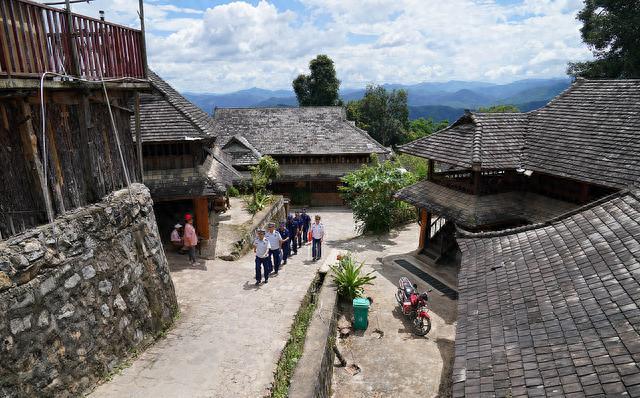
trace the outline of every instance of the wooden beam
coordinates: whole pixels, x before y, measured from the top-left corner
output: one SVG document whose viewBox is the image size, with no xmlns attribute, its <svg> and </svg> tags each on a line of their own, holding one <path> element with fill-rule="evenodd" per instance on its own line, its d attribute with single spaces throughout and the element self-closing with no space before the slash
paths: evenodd
<svg viewBox="0 0 640 398">
<path fill-rule="evenodd" d="M 194 199 L 193 200 L 194 209 L 195 217 L 195 226 L 197 234 L 204 239 L 210 239 L 209 221 L 208 202 L 207 197 L 199 197 Z"/>
<path fill-rule="evenodd" d="M 474 171 L 472 172 L 473 180 L 473 192 L 475 195 L 479 195 L 480 193 L 481 173 L 481 171 Z"/>
<path fill-rule="evenodd" d="M 428 180 L 430 181 L 434 180 L 433 179 L 435 164 L 434 160 L 430 159 L 428 161 Z"/>
<path fill-rule="evenodd" d="M 36 188 L 42 197 L 49 220 L 53 219 L 55 214 L 51 203 L 51 198 L 48 190 L 46 187 L 43 163 L 41 162 L 41 158 L 38 147 L 38 140 L 32 125 L 31 106 L 25 101 L 19 101 L 19 107 L 23 121 L 18 128 L 26 162 L 29 164 L 32 172 L 33 178 L 37 185 Z"/>
</svg>

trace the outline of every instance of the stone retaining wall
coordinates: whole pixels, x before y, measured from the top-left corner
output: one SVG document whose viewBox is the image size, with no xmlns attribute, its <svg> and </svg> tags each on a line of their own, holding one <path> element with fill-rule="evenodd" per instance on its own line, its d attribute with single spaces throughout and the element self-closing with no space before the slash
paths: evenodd
<svg viewBox="0 0 640 398">
<path fill-rule="evenodd" d="M 284 221 L 286 217 L 285 199 L 281 196 L 275 196 L 276 200 L 271 204 L 269 209 L 266 213 L 264 212 L 258 213 L 259 217 L 255 217 L 249 225 L 243 226 L 244 230 L 240 239 L 236 242 L 230 254 L 224 254 L 218 255 L 222 260 L 235 261 L 252 249 L 253 243 L 256 237 L 256 229 L 261 228 L 265 228 L 269 222 L 277 222 Z"/>
<path fill-rule="evenodd" d="M 326 398 L 330 397 L 333 372 L 333 366 L 335 355 L 333 351 L 337 320 L 337 294 L 335 286 L 329 279 L 325 280 L 317 298 L 317 306 L 312 319 L 308 328 L 302 356 L 298 362 L 291 380 L 288 398 L 302 398 L 313 397 Z M 331 278 L 328 274 L 324 277 Z"/>
<path fill-rule="evenodd" d="M 77 396 L 94 386 L 99 379 L 112 371 L 135 349 L 143 347 L 170 326 L 178 310 L 174 288 L 156 224 L 149 192 L 143 185 L 134 184 L 130 191 L 126 189 L 110 194 L 99 203 L 75 210 L 57 218 L 54 223 L 32 229 L 0 243 L 0 397 L 39 396 Z"/>
</svg>

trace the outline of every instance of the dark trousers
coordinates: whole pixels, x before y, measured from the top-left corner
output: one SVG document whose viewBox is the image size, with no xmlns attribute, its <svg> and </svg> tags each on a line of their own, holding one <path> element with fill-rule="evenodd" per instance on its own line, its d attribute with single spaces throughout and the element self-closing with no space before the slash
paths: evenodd
<svg viewBox="0 0 640 398">
<path fill-rule="evenodd" d="M 273 265 L 275 273 L 278 273 L 280 267 L 281 261 L 281 254 L 280 249 L 275 249 L 277 250 L 270 249 L 270 253 L 271 261 Z"/>
<path fill-rule="evenodd" d="M 321 256 L 322 239 L 312 239 L 312 256 L 315 260 L 315 258 L 319 259 Z"/>
<path fill-rule="evenodd" d="M 189 260 L 193 263 L 197 262 L 196 261 L 196 255 L 195 250 L 196 252 L 196 247 L 194 246 L 190 246 L 188 249 Z"/>
<path fill-rule="evenodd" d="M 283 261 L 287 261 L 291 254 L 291 240 L 288 240 L 283 243 L 282 252 L 283 258 L 282 256 Z"/>
<path fill-rule="evenodd" d="M 271 269 L 271 261 L 269 256 L 262 258 L 255 256 L 255 277 L 257 282 L 260 282 L 262 278 L 262 271 L 264 271 L 264 278 L 267 282 Z"/>
<path fill-rule="evenodd" d="M 293 253 L 293 254 L 297 254 L 298 245 L 297 242 L 296 234 L 292 234 L 291 238 L 290 239 L 291 249 Z"/>
<path fill-rule="evenodd" d="M 303 239 L 304 243 L 307 243 L 308 241 L 308 235 L 309 227 L 310 226 L 306 225 L 303 228 Z"/>
<path fill-rule="evenodd" d="M 303 246 L 302 233 L 298 233 L 296 238 L 297 240 L 298 247 L 302 247 Z"/>
</svg>

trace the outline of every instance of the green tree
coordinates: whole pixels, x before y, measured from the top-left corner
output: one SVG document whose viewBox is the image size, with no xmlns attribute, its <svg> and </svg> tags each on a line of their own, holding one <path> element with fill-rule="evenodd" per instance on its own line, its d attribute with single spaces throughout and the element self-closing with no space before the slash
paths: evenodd
<svg viewBox="0 0 640 398">
<path fill-rule="evenodd" d="M 356 121 L 357 126 L 367 131 L 375 139 L 384 146 L 394 145 L 402 142 L 402 138 L 409 126 L 407 98 L 407 92 L 404 90 L 393 90 L 389 92 L 382 86 L 369 85 L 366 90 L 363 98 L 358 101 L 352 101 L 347 104 L 347 119 Z"/>
<path fill-rule="evenodd" d="M 374 155 L 371 164 L 364 166 L 340 179 L 343 184 L 339 189 L 343 198 L 352 209 L 355 220 L 359 223 L 358 228 L 364 232 L 382 233 L 388 231 L 393 227 L 409 220 L 415 216 L 415 209 L 405 202 L 394 200 L 393 196 L 398 190 L 416 182 L 415 176 L 402 168 L 398 162 L 386 161 L 380 163 Z"/>
<path fill-rule="evenodd" d="M 247 206 L 250 213 L 254 214 L 263 209 L 270 200 L 270 196 L 267 187 L 279 174 L 279 165 L 277 161 L 268 155 L 260 158 L 258 164 L 250 167 L 252 193 L 249 200 L 247 200 Z"/>
<path fill-rule="evenodd" d="M 402 137 L 400 144 L 408 143 L 417 139 L 425 137 L 445 128 L 450 124 L 447 120 L 436 122 L 431 118 L 427 119 L 423 118 L 419 118 L 411 121 L 408 130 Z"/>
<path fill-rule="evenodd" d="M 478 112 L 483 113 L 519 113 L 521 112 L 519 108 L 514 105 L 493 105 L 495 106 L 483 107 L 478 108 Z"/>
<path fill-rule="evenodd" d="M 299 106 L 333 106 L 342 104 L 339 98 L 339 90 L 340 82 L 337 78 L 333 61 L 326 55 L 320 55 L 310 61 L 309 67 L 310 71 L 309 75 L 300 74 L 293 82 L 292 85 L 298 101 Z"/>
<path fill-rule="evenodd" d="M 591 78 L 640 78 L 640 0 L 585 0 L 584 8 L 579 12 L 577 17 L 583 24 L 581 31 L 582 38 L 592 51 L 596 60 L 590 61 L 569 63 L 568 71 L 569 75 Z"/>
</svg>

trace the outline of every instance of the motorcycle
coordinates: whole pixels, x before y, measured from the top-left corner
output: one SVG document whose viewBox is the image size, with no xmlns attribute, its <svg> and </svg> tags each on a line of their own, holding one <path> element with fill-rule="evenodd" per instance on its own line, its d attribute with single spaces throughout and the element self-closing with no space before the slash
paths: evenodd
<svg viewBox="0 0 640 398">
<path fill-rule="evenodd" d="M 396 298 L 401 308 L 403 314 L 411 319 L 414 333 L 419 336 L 425 336 L 431 330 L 431 321 L 427 304 L 428 298 L 427 292 L 422 293 L 418 293 L 416 284 L 412 284 L 410 280 L 406 277 L 401 277 L 398 283 L 398 288 L 396 294 Z"/>
</svg>

